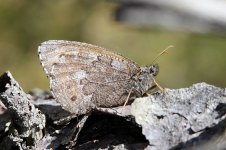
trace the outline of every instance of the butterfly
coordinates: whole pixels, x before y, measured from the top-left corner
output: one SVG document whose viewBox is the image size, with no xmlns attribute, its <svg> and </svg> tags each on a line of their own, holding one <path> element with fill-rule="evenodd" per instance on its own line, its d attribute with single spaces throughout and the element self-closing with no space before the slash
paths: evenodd
<svg viewBox="0 0 226 150">
<path fill-rule="evenodd" d="M 122 106 L 125 102 L 129 94 L 131 99 L 141 96 L 153 86 L 153 78 L 157 75 L 159 70 L 157 65 L 152 65 L 144 67 L 140 67 L 138 64 L 127 58 L 101 47 L 90 44 L 73 41 L 51 40 L 42 43 L 38 49 L 39 58 L 46 74 L 50 81 L 50 85 L 51 91 L 56 100 L 61 104 L 64 109 L 75 115 L 79 115 L 86 114 L 98 107 L 103 108 L 109 108 L 118 106 Z"/>
</svg>

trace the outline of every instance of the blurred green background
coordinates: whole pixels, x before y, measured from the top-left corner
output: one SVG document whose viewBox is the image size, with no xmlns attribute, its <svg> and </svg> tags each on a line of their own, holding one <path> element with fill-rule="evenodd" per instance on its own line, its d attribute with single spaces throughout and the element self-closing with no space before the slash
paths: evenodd
<svg viewBox="0 0 226 150">
<path fill-rule="evenodd" d="M 1 1 L 0 6 L 0 72 L 2 73 L 9 69 L 15 78 L 23 88 L 27 91 L 34 88 L 48 89 L 48 81 L 40 64 L 37 54 L 37 49 L 40 43 L 47 40 L 68 40 L 81 41 L 101 46 L 111 50 L 116 51 L 142 65 L 146 65 L 150 64 L 157 54 L 170 45 L 176 46 L 170 49 L 168 54 L 161 57 L 157 62 L 161 68 L 157 80 L 162 87 L 175 88 L 189 86 L 194 83 L 201 82 L 205 82 L 219 86 L 226 87 L 226 82 L 225 78 L 226 72 L 226 38 L 215 34 L 198 34 L 187 32 L 179 32 L 169 31 L 165 29 L 157 28 L 145 28 L 145 29 L 133 27 L 115 21 L 113 13 L 118 6 L 118 4 L 112 1 L 107 1 L 101 0 L 97 1 L 81 0 L 41 0 L 37 1 L 33 0 L 21 0 L 19 1 L 10 0 L 6 1 Z"/>
</svg>

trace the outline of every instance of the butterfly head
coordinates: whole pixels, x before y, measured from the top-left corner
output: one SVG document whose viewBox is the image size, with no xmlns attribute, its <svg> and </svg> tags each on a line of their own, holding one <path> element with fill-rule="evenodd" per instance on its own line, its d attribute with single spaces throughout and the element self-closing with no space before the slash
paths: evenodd
<svg viewBox="0 0 226 150">
<path fill-rule="evenodd" d="M 158 74 L 159 70 L 159 68 L 157 64 L 152 65 L 145 67 L 147 68 L 147 72 L 148 72 L 154 76 L 156 76 Z"/>
<path fill-rule="evenodd" d="M 154 75 L 155 77 L 158 73 L 159 69 L 157 64 L 148 66 L 144 67 L 141 67 L 141 69 L 138 75 L 136 75 L 135 79 L 135 83 L 134 87 L 136 90 L 137 91 L 142 95 L 147 91 L 153 86 L 153 81 Z"/>
</svg>

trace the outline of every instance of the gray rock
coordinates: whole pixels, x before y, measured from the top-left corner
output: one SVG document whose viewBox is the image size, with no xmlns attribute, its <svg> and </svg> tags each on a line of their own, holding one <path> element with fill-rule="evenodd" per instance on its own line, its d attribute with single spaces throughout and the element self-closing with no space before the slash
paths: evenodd
<svg viewBox="0 0 226 150">
<path fill-rule="evenodd" d="M 43 132 L 41 131 L 45 128 L 46 120 L 45 115 L 40 112 L 30 101 L 29 97 L 23 90 L 12 76 L 10 72 L 8 71 L 3 74 L 0 78 L 0 98 L 2 102 L 7 108 L 12 119 L 12 121 L 7 128 L 9 128 L 8 134 L 9 135 L 0 142 L 0 147 L 4 148 L 5 149 L 12 149 L 14 144 L 10 144 L 13 142 L 19 149 L 36 149 L 37 147 L 37 143 L 43 136 Z M 12 147 L 10 146 L 8 145 L 12 145 Z"/>
<path fill-rule="evenodd" d="M 132 105 L 131 110 L 132 115 L 134 115 L 137 123 L 142 126 L 142 131 L 143 133 L 149 141 L 149 147 L 146 149 L 159 149 L 163 150 L 178 147 L 185 147 L 197 145 L 197 143 L 203 143 L 199 141 L 208 141 L 207 139 L 213 136 L 214 133 L 207 134 L 210 129 L 215 127 L 225 120 L 226 112 L 226 91 L 224 88 L 220 88 L 209 85 L 205 83 L 198 83 L 188 88 L 176 89 L 165 89 L 163 93 L 153 95 L 148 97 L 136 99 Z M 225 128 L 225 124 L 222 124 L 223 128 Z"/>
</svg>

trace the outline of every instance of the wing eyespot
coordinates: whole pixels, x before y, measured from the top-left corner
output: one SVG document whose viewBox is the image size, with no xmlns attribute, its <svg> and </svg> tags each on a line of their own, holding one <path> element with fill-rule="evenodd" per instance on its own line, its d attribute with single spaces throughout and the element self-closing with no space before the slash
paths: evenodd
<svg viewBox="0 0 226 150">
<path fill-rule="evenodd" d="M 73 101 L 76 101 L 77 100 L 77 96 L 75 95 L 74 95 L 70 98 L 72 102 Z"/>
</svg>

